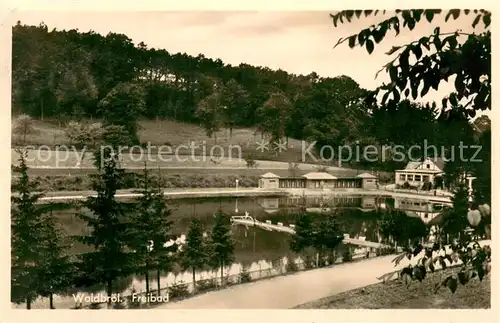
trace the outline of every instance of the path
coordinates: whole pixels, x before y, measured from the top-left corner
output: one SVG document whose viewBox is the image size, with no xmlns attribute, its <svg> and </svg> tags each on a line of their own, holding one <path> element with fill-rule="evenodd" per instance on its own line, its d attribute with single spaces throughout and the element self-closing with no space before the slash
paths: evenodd
<svg viewBox="0 0 500 323">
<path fill-rule="evenodd" d="M 239 224 L 247 226 L 255 226 L 266 230 L 273 231 L 284 232 L 290 234 L 295 234 L 295 226 L 285 226 L 281 223 L 276 224 L 272 224 L 270 220 L 263 222 L 253 218 L 248 215 L 243 216 L 231 216 L 231 224 Z M 349 244 L 370 248 L 376 248 L 390 247 L 381 243 L 375 242 L 352 238 L 344 235 L 343 242 Z"/>
<path fill-rule="evenodd" d="M 189 189 L 168 189 L 164 190 L 164 196 L 170 198 L 190 198 L 203 197 L 207 198 L 214 197 L 244 197 L 267 196 L 281 196 L 288 195 L 284 192 L 279 190 L 273 190 L 253 188 L 205 188 L 201 189 L 191 188 Z M 89 191 L 78 192 L 77 190 L 72 192 L 49 192 L 39 200 L 43 202 L 51 202 L 75 200 L 81 200 L 86 198 L 95 194 L 95 192 Z M 119 190 L 115 196 L 117 199 L 133 199 L 141 196 L 141 194 L 136 192 L 138 190 Z"/>
<path fill-rule="evenodd" d="M 289 195 L 302 196 L 319 196 L 328 197 L 348 195 L 351 196 L 355 195 L 366 196 L 391 196 L 397 198 L 404 198 L 420 200 L 425 200 L 431 202 L 449 204 L 451 198 L 443 196 L 431 196 L 419 194 L 389 192 L 381 190 L 351 189 L 318 190 L 312 189 L 272 189 L 250 188 L 173 188 L 164 190 L 165 197 L 174 198 L 218 197 L 242 197 L 285 196 Z M 43 201 L 61 201 L 80 200 L 95 194 L 95 192 L 89 191 L 60 191 L 56 192 L 47 192 L 44 197 L 39 200 Z M 117 191 L 116 197 L 120 199 L 132 199 L 141 196 L 133 188 L 126 190 L 121 190 Z"/>
<path fill-rule="evenodd" d="M 182 301 L 169 303 L 156 308 L 187 309 L 288 309 L 312 301 L 354 289 L 380 282 L 377 278 L 386 273 L 402 268 L 410 263 L 406 257 L 396 268 L 392 262 L 395 256 L 392 255 L 368 259 L 353 263 L 338 264 L 333 267 L 313 270 L 237 286 L 222 290 L 207 293 Z M 491 240 L 480 241 L 480 245 L 491 245 Z M 412 263 L 422 256 L 417 256 Z M 437 270 L 440 265 L 436 265 Z"/>
</svg>

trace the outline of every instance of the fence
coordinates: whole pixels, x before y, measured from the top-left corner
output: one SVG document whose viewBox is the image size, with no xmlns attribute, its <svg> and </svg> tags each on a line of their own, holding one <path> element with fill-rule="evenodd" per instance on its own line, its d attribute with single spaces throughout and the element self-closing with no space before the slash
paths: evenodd
<svg viewBox="0 0 500 323">
<path fill-rule="evenodd" d="M 205 279 L 200 279 L 196 281 L 196 289 L 191 282 L 178 281 L 159 290 L 150 290 L 150 295 L 160 296 L 169 301 L 179 301 L 196 295 L 236 285 L 295 273 L 308 270 L 333 266 L 345 262 L 352 262 L 375 256 L 384 255 L 377 253 L 362 254 L 344 254 L 340 256 L 333 256 L 321 258 L 317 255 L 303 260 L 299 258 L 295 261 L 289 262 L 283 259 L 277 259 L 271 262 L 271 266 L 251 271 L 243 269 L 238 274 L 225 275 L 221 280 L 220 272 L 215 272 L 212 277 Z M 135 300 L 146 295 L 145 291 L 137 292 L 133 290 L 130 294 L 124 297 L 125 302 L 121 303 L 114 303 L 112 307 L 116 309 L 127 308 L 150 308 L 159 305 L 164 304 L 164 302 L 155 302 L 145 303 L 132 301 L 132 294 L 136 295 Z M 74 306 L 74 309 L 88 308 L 91 309 L 99 309 L 105 307 L 105 302 Z"/>
</svg>

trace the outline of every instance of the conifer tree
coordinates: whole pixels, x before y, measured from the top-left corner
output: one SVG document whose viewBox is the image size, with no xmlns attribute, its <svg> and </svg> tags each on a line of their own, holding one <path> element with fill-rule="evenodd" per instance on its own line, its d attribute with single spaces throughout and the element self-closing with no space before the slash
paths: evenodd
<svg viewBox="0 0 500 323">
<path fill-rule="evenodd" d="M 79 241 L 92 247 L 92 251 L 80 255 L 82 270 L 85 274 L 87 282 L 105 283 L 108 300 L 108 308 L 111 308 L 111 297 L 113 289 L 112 285 L 115 280 L 133 273 L 133 260 L 128 241 L 128 228 L 130 224 L 127 220 L 127 209 L 124 203 L 117 201 L 115 197 L 116 191 L 121 187 L 124 174 L 124 170 L 117 167 L 118 160 L 112 149 L 104 149 L 94 154 L 94 162 L 98 170 L 98 174 L 91 174 L 93 190 L 97 192 L 96 196 L 89 196 L 81 205 L 92 212 L 92 216 L 82 212 L 77 215 L 87 223 L 91 230 L 90 236 L 75 237 Z"/>
<path fill-rule="evenodd" d="M 43 231 L 44 235 L 43 241 L 45 246 L 40 271 L 40 295 L 49 297 L 49 305 L 50 309 L 55 309 L 53 302 L 53 294 L 65 291 L 72 285 L 72 281 L 75 274 L 75 269 L 73 265 L 73 259 L 67 253 L 69 247 L 61 230 L 56 224 L 53 219 L 51 211 L 49 216 L 45 218 Z"/>
<path fill-rule="evenodd" d="M 159 182 L 155 185 L 152 180 L 146 164 L 141 182 L 141 189 L 137 191 L 142 194 L 138 199 L 131 222 L 133 223 L 130 229 L 130 237 L 133 247 L 136 252 L 136 261 L 138 261 L 138 271 L 144 275 L 146 283 L 146 291 L 149 295 L 150 289 L 149 271 L 156 270 L 158 287 L 158 293 L 160 289 L 159 279 L 161 271 L 170 264 L 169 254 L 176 250 L 176 244 L 166 247 L 164 246 L 166 242 L 175 238 L 171 233 L 172 221 L 168 220 L 171 211 L 168 207 L 164 198 L 164 194 Z"/>
<path fill-rule="evenodd" d="M 39 276 L 41 264 L 43 263 L 44 245 L 41 243 L 44 237 L 44 233 L 42 229 L 44 226 L 44 209 L 37 207 L 37 203 L 42 196 L 40 193 L 36 193 L 38 186 L 36 182 L 31 181 L 28 175 L 28 167 L 26 163 L 27 151 L 20 151 L 19 166 L 12 166 L 13 172 L 19 174 L 19 180 L 12 185 L 11 206 L 11 302 L 18 303 L 26 302 L 26 308 L 31 310 L 31 303 L 39 296 L 38 292 L 40 283 Z"/>
<path fill-rule="evenodd" d="M 196 280 L 195 275 L 197 270 L 204 268 L 207 264 L 209 260 L 208 247 L 203 235 L 203 226 L 200 220 L 196 218 L 192 219 L 186 239 L 186 243 L 181 254 L 181 259 L 182 264 L 185 269 L 191 269 L 192 273 L 193 284 L 193 288 L 196 292 Z"/>
<path fill-rule="evenodd" d="M 222 212 L 222 210 L 218 210 L 214 218 L 214 225 L 212 229 L 210 251 L 211 249 L 211 263 L 213 268 L 220 268 L 221 272 L 221 286 L 223 283 L 223 276 L 224 268 L 232 264 L 234 260 L 234 248 L 235 248 L 231 233 L 231 228 L 230 219 L 228 215 Z"/>
</svg>

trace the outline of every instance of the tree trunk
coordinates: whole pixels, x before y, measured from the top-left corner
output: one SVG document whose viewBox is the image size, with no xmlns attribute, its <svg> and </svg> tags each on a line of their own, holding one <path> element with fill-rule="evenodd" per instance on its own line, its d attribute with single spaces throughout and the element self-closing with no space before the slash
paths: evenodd
<svg viewBox="0 0 500 323">
<path fill-rule="evenodd" d="M 161 291 L 160 293 L 161 288 L 160 279 L 160 269 L 157 269 L 157 289 L 158 293 L 156 294 L 160 295 Z"/>
<path fill-rule="evenodd" d="M 224 265 L 223 261 L 221 261 L 221 288 L 223 285 L 223 275 Z"/>
<path fill-rule="evenodd" d="M 43 107 L 44 109 L 44 105 L 43 96 L 41 99 L 41 114 L 40 116 L 42 121 L 43 121 L 44 115 L 44 111 Z"/>
<path fill-rule="evenodd" d="M 196 281 L 195 274 L 196 270 L 194 266 L 192 269 L 193 288 L 193 292 L 196 292 Z"/>
<path fill-rule="evenodd" d="M 233 129 L 231 126 L 229 129 L 229 138 L 232 139 L 232 135 Z"/>
<path fill-rule="evenodd" d="M 26 302 L 26 309 L 30 310 L 31 308 L 31 297 L 27 297 Z"/>
<path fill-rule="evenodd" d="M 148 297 L 150 292 L 149 277 L 149 273 L 147 269 L 146 269 L 144 273 L 145 280 L 146 286 L 146 295 L 148 295 Z"/>
<path fill-rule="evenodd" d="M 111 303 L 112 287 L 112 279 L 108 279 L 107 282 L 107 289 L 106 287 L 108 299 L 107 302 L 107 308 L 110 309 L 111 309 L 112 305 Z"/>
<path fill-rule="evenodd" d="M 49 296 L 49 305 L 50 309 L 55 309 L 53 302 L 53 293 L 50 293 Z"/>
</svg>

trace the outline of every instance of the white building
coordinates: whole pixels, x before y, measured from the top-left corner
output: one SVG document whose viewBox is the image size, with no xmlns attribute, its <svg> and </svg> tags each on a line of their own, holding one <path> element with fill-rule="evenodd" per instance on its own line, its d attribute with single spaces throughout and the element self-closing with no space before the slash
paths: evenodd
<svg viewBox="0 0 500 323">
<path fill-rule="evenodd" d="M 427 158 L 420 162 L 410 161 L 404 169 L 395 171 L 395 183 L 398 185 L 403 185 L 406 181 L 411 185 L 420 187 L 426 182 L 434 183 L 436 177 L 444 175 L 444 161 L 440 158 Z"/>
</svg>

